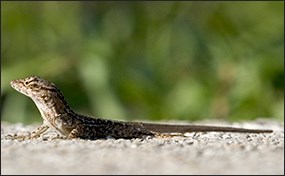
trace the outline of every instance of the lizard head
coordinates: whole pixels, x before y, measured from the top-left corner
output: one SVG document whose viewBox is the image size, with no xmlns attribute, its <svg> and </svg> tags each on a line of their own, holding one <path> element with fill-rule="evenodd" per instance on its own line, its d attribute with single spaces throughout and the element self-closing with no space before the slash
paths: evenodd
<svg viewBox="0 0 285 176">
<path fill-rule="evenodd" d="M 10 82 L 10 84 L 14 89 L 23 94 L 27 96 L 32 98 L 44 95 L 46 96 L 50 93 L 56 88 L 54 84 L 37 76 L 31 76 L 31 77 L 20 79 L 14 80 Z"/>
<path fill-rule="evenodd" d="M 57 111 L 57 112 L 61 111 L 67 107 L 69 107 L 68 106 L 63 96 L 58 88 L 52 83 L 37 76 L 31 76 L 31 77 L 20 79 L 14 80 L 10 82 L 10 84 L 14 89 L 23 94 L 31 98 L 35 103 L 41 112 L 42 111 L 49 111 L 53 109 Z"/>
</svg>

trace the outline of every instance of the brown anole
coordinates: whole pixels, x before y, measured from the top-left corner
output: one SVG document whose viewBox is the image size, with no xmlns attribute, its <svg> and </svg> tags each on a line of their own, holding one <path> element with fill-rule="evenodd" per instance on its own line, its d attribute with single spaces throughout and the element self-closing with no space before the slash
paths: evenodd
<svg viewBox="0 0 285 176">
<path fill-rule="evenodd" d="M 138 122 L 130 122 L 111 120 L 86 116 L 78 114 L 71 109 L 60 90 L 52 83 L 37 76 L 33 76 L 27 78 L 14 80 L 10 83 L 13 88 L 19 92 L 31 98 L 36 105 L 43 119 L 43 124 L 29 135 L 23 137 L 34 138 L 40 137 L 49 127 L 53 129 L 62 136 L 69 139 L 75 138 L 90 139 L 92 140 L 102 138 L 140 138 L 146 136 L 159 136 L 163 134 L 172 133 L 201 132 L 212 132 L 210 131 L 222 132 L 257 133 L 269 133 L 273 130 L 263 129 L 250 129 L 220 126 L 189 125 L 166 124 L 162 124 Z M 17 135 L 13 138 L 21 138 L 21 135 Z"/>
</svg>

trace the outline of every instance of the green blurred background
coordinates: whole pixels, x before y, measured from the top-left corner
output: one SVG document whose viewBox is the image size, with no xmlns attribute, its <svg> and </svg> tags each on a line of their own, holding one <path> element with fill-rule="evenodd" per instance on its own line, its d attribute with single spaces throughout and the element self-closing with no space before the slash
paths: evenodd
<svg viewBox="0 0 285 176">
<path fill-rule="evenodd" d="M 209 119 L 234 121 L 247 120 L 263 117 L 279 120 L 284 120 L 284 2 L 130 2 L 1 2 L 1 121 L 30 123 L 42 121 L 39 113 L 32 100 L 17 92 L 10 87 L 9 82 L 14 79 L 37 75 L 53 82 L 60 88 L 72 108 L 77 112 L 112 119 L 137 120 L 185 120 L 189 121 Z"/>
</svg>

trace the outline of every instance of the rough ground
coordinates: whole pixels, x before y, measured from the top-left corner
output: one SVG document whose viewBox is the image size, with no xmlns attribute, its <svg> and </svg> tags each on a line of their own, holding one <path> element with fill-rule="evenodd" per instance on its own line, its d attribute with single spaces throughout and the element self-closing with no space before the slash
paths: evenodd
<svg viewBox="0 0 285 176">
<path fill-rule="evenodd" d="M 32 140 L 21 141 L 4 139 L 5 135 L 13 133 L 25 133 L 37 127 L 37 125 L 24 126 L 20 124 L 9 124 L 2 121 L 1 128 L 1 174 L 110 174 L 259 174 L 284 174 L 284 124 L 279 122 L 260 120 L 257 121 L 231 124 L 223 122 L 202 122 L 198 124 L 227 125 L 238 127 L 255 128 L 266 128 L 273 129 L 275 133 L 267 134 L 250 134 L 210 132 L 208 133 L 190 133 L 185 136 L 177 136 L 170 138 L 154 138 L 126 140 L 122 139 L 114 140 L 115 139 L 97 140 L 93 141 L 76 139 L 72 140 L 61 140 L 63 139 L 49 140 L 55 133 L 50 131 L 41 138 Z"/>
</svg>

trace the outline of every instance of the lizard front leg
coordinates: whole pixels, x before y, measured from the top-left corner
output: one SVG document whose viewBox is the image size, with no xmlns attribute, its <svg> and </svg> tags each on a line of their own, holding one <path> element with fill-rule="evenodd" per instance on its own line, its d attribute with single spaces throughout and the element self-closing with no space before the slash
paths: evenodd
<svg viewBox="0 0 285 176">
<path fill-rule="evenodd" d="M 68 134 L 67 139 L 73 139 L 77 138 L 84 139 L 95 139 L 94 135 L 90 129 L 86 127 L 87 128 L 81 127 L 77 127 L 73 129 L 72 129 L 70 133 Z"/>
<path fill-rule="evenodd" d="M 42 134 L 50 127 L 48 125 L 44 124 L 43 124 L 31 133 L 31 138 L 37 138 L 41 136 L 41 134 Z"/>
<path fill-rule="evenodd" d="M 41 136 L 41 134 L 43 134 L 49 127 L 48 125 L 44 124 L 42 124 L 42 125 L 38 127 L 38 128 L 34 130 L 29 134 L 25 135 L 21 134 L 12 134 L 14 135 L 9 134 L 6 136 L 4 137 L 7 139 L 14 139 L 23 140 L 37 138 Z"/>
<path fill-rule="evenodd" d="M 78 128 L 77 130 L 76 128 L 72 130 L 67 137 L 67 139 L 70 139 L 79 138 L 79 133 Z"/>
</svg>

